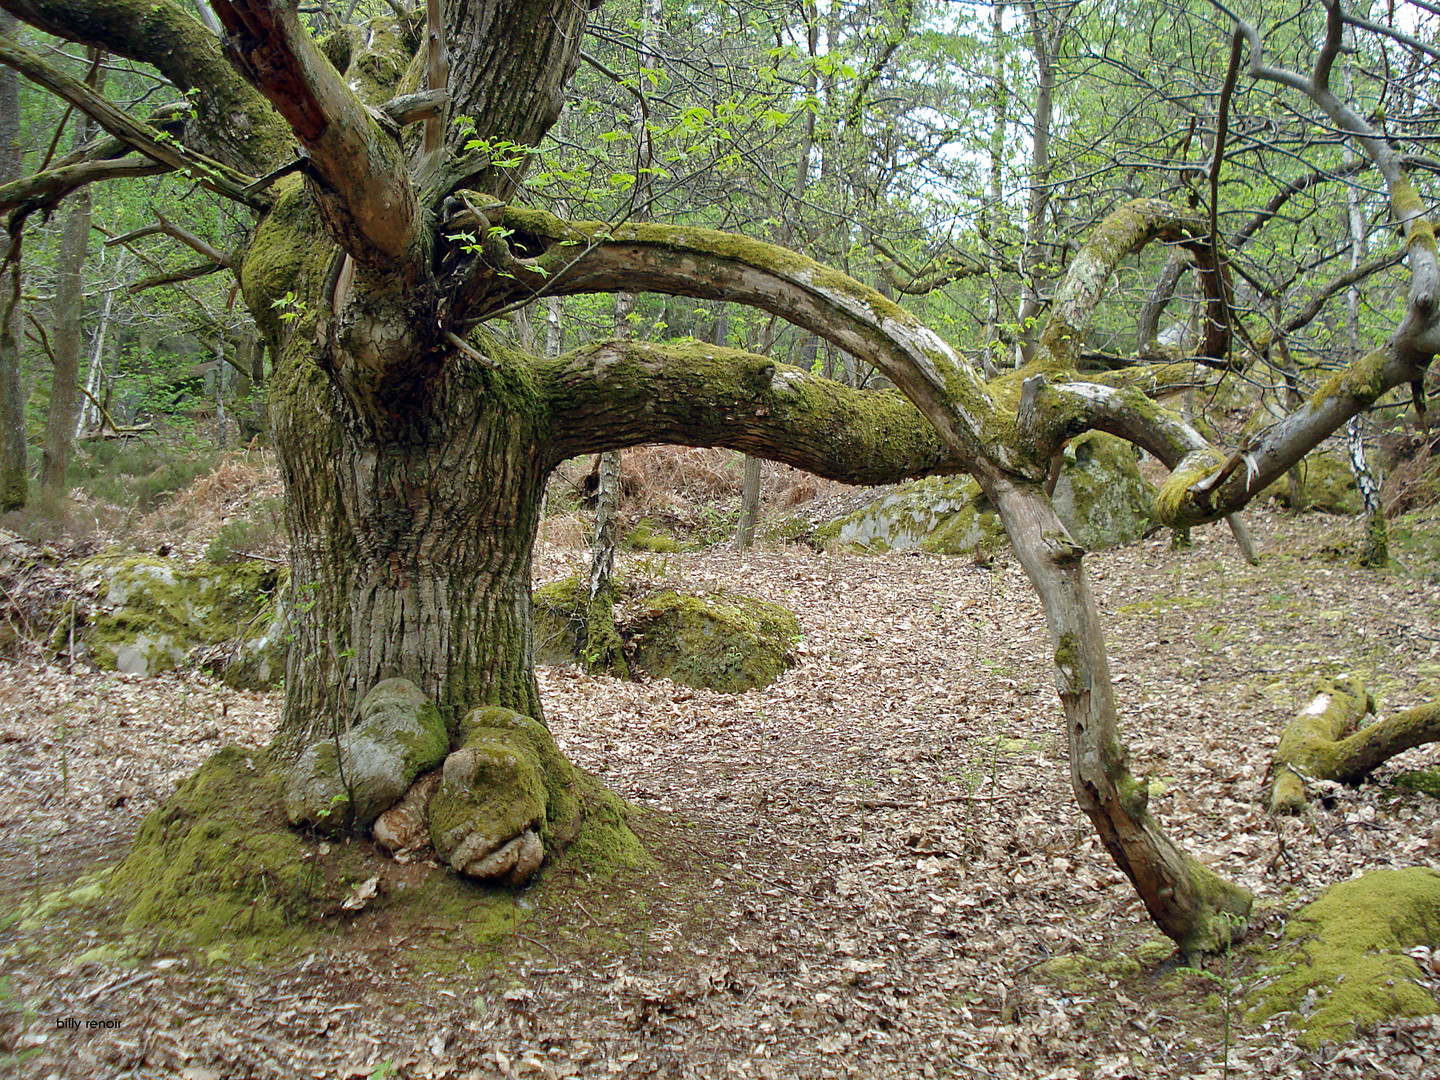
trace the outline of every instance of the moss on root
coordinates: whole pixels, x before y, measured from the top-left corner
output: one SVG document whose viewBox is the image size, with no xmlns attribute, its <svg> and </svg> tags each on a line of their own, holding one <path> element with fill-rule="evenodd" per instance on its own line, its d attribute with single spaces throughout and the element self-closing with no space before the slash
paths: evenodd
<svg viewBox="0 0 1440 1080">
<path fill-rule="evenodd" d="M 1259 1020 L 1289 1012 L 1302 1032 L 1301 1041 L 1308 1045 L 1349 1040 L 1357 1026 L 1371 1025 L 1397 1015 L 1429 1015 L 1438 1007 L 1432 994 L 1417 982 L 1420 968 L 1405 952 L 1411 947 L 1440 941 L 1440 872 L 1414 866 L 1404 870 L 1377 871 L 1333 886 L 1288 921 L 1284 941 L 1264 977 L 1247 995 L 1251 1018 Z"/>
<path fill-rule="evenodd" d="M 618 872 L 647 870 L 655 865 L 629 827 L 629 808 L 588 774 L 563 761 L 566 770 L 548 769 L 546 778 L 569 776 L 564 792 L 547 791 L 546 798 L 555 819 L 568 819 L 568 847 L 552 832 L 553 852 L 531 887 L 520 891 L 466 880 L 425 863 L 398 864 L 364 842 L 328 842 L 288 827 L 280 810 L 284 771 L 264 751 L 231 747 L 217 753 L 145 820 L 128 856 L 115 870 L 86 888 L 72 890 L 56 901 L 62 908 L 117 912 L 118 930 L 131 952 L 151 947 L 203 949 L 212 959 L 265 959 L 308 951 L 365 919 L 384 926 L 386 933 L 466 944 L 503 944 L 538 905 L 525 896 L 538 889 L 559 906 L 575 875 L 603 879 Z M 377 878 L 378 894 L 358 911 L 343 907 L 360 883 Z"/>
</svg>

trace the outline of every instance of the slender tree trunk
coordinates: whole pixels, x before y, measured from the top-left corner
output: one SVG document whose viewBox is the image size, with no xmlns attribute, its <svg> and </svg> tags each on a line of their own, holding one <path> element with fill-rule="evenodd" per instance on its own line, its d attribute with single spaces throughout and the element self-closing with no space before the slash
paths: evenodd
<svg viewBox="0 0 1440 1080">
<path fill-rule="evenodd" d="M 86 384 L 86 390 L 97 397 L 104 377 L 105 358 L 110 341 L 107 336 L 111 325 L 114 302 L 115 289 L 108 288 L 103 301 L 91 353 L 91 362 Z M 75 422 L 71 442 L 87 428 L 90 415 L 98 416 L 98 411 L 88 395 L 81 400 L 79 409 L 75 413 Z M 123 266 L 123 253 L 117 261 L 117 273 Z"/>
<path fill-rule="evenodd" d="M 75 432 L 81 350 L 83 343 L 83 273 L 92 221 L 92 202 L 88 186 L 72 196 L 60 244 L 51 336 L 54 358 L 54 367 L 41 472 L 41 488 L 44 499 L 55 500 L 64 495 L 69 460 Z"/>
<path fill-rule="evenodd" d="M 1049 149 L 1056 83 L 1055 62 L 1066 31 L 1066 24 L 1075 4 L 1062 5 L 1056 12 L 1042 11 L 1039 5 L 1028 1 L 1024 6 L 1030 26 L 1032 46 L 1037 67 L 1035 107 L 1033 115 L 1030 191 L 1021 269 L 1021 298 L 1017 317 L 1019 340 L 1016 356 L 1016 367 L 1033 358 L 1042 302 L 1040 293 L 1041 281 L 1046 272 L 1045 255 L 1047 212 L 1050 200 L 1051 163 Z"/>
<path fill-rule="evenodd" d="M 85 305 L 83 272 L 88 254 L 93 212 L 90 190 L 87 186 L 72 196 L 63 231 L 58 259 L 56 295 L 52 311 L 52 339 L 55 361 L 41 469 L 41 496 L 48 501 L 58 500 L 66 491 L 66 476 L 74 438 Z M 81 117 L 74 132 L 74 146 L 78 149 L 98 130 L 98 125 Z M 104 68 L 96 63 L 88 81 L 94 90 L 103 89 Z M 92 50 L 91 58 L 98 61 L 100 55 Z M 107 293 L 107 315 L 110 297 Z"/>
<path fill-rule="evenodd" d="M 999 262 L 1004 188 L 1004 161 L 1006 149 L 1009 92 L 1005 79 L 1005 58 L 1004 3 L 995 3 L 992 9 L 991 35 L 992 59 L 992 125 L 989 170 L 989 197 L 982 217 L 988 232 L 989 264 L 989 296 L 982 367 L 989 378 L 998 373 L 1002 344 L 1000 332 L 1002 305 Z"/>
<path fill-rule="evenodd" d="M 1366 567 L 1383 567 L 1389 563 L 1388 528 L 1376 481 L 1366 462 L 1361 416 L 1351 417 L 1346 429 L 1350 464 L 1363 500 L 1364 532 L 1360 561 Z M 1368 256 L 1368 234 L 1366 218 L 1357 188 L 1352 184 L 1346 184 L 1348 224 L 1351 242 L 1350 264 L 1352 270 L 1360 266 Z M 1360 290 L 1353 285 L 1347 290 L 1346 301 L 1347 328 L 1354 355 L 1361 356 L 1365 351 L 1360 324 Z M 1347 68 L 1346 77 L 1347 91 L 1353 99 L 1353 77 Z M 1354 152 L 1347 142 L 1345 156 L 1347 165 L 1354 159 Z"/>
<path fill-rule="evenodd" d="M 745 550 L 753 545 L 755 528 L 759 514 L 762 460 L 747 454 L 744 461 L 740 512 L 736 530 L 735 543 L 736 550 Z M 768 357 L 773 349 L 775 320 L 773 316 L 761 322 L 759 338 L 756 344 L 756 353 Z"/>
<path fill-rule="evenodd" d="M 20 348 L 22 314 L 20 237 L 0 231 L 0 510 L 22 509 L 28 499 L 28 458 Z M 0 185 L 18 179 L 20 174 L 18 74 L 9 67 L 0 69 Z M 16 16 L 0 10 L 0 35 L 13 36 L 18 25 Z"/>
<path fill-rule="evenodd" d="M 613 579 L 617 533 L 617 520 L 621 451 L 615 450 L 599 454 L 595 495 L 595 514 L 584 623 L 581 634 L 581 658 L 588 670 L 595 671 L 612 671 L 621 676 L 629 674 L 615 623 L 613 609 L 615 594 Z M 627 341 L 634 335 L 630 319 L 636 300 L 635 293 L 622 292 L 615 295 L 613 332 L 616 340 Z"/>
<path fill-rule="evenodd" d="M 744 469 L 740 512 L 735 541 L 736 550 L 744 550 L 753 546 L 755 529 L 759 511 L 762 461 L 758 458 L 746 455 L 744 462 Z"/>
<path fill-rule="evenodd" d="M 1091 820 L 1108 852 L 1135 886 L 1152 918 L 1185 954 L 1212 951 L 1240 935 L 1254 899 L 1244 890 L 1225 881 L 1181 850 L 1165 835 L 1148 810 L 1149 785 L 1129 772 L 1127 751 L 1120 741 L 1112 683 L 1096 605 L 1082 569 L 1083 550 L 1073 543 L 1039 484 L 1022 484 L 1003 474 L 986 471 L 976 477 L 997 508 L 1020 561 L 1040 597 L 1047 615 L 1057 688 L 1066 716 L 1073 791 L 1081 808 Z"/>
</svg>

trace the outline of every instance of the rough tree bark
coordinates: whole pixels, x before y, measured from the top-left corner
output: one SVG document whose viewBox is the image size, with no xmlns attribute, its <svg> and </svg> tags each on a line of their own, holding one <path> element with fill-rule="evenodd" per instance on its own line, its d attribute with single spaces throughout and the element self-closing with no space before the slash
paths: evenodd
<svg viewBox="0 0 1440 1080">
<path fill-rule="evenodd" d="M 531 655 L 528 573 L 544 478 L 564 458 L 655 441 L 726 446 L 854 483 L 968 470 L 996 505 L 1047 612 L 1056 686 L 1065 709 L 1075 795 L 1159 926 L 1187 952 L 1224 946 L 1249 909 L 1249 897 L 1179 850 L 1154 821 L 1121 742 L 1103 636 L 1078 549 L 1059 521 L 1042 485 L 1063 441 L 1094 427 L 1143 445 L 1174 469 L 1155 510 L 1163 523 L 1183 528 L 1232 513 L 1383 392 L 1421 377 L 1440 344 L 1433 234 L 1404 175 L 1351 113 L 1335 113 L 1380 168 L 1412 252 L 1412 290 L 1405 320 L 1389 347 L 1354 364 L 1251 444 L 1227 455 L 1132 385 L 1079 382 L 1075 368 L 1090 316 L 1119 260 L 1157 238 L 1185 247 L 1204 270 L 1210 223 L 1163 203 L 1139 200 L 1117 208 L 1072 262 L 1025 368 L 987 383 L 948 343 L 875 291 L 793 252 L 733 235 L 663 224 L 570 223 L 513 203 L 519 171 L 492 165 L 483 140 L 535 144 L 558 114 L 564 85 L 575 65 L 586 9 L 565 0 L 452 0 L 445 19 L 454 56 L 447 108 L 471 117 L 481 148 L 425 156 L 391 116 L 418 117 L 392 103 L 418 88 L 376 74 L 404 72 L 418 38 L 377 30 L 330 66 L 282 0 L 215 0 L 233 61 L 273 108 L 262 107 L 231 70 L 215 68 L 216 40 L 169 0 L 0 0 L 33 24 L 140 59 L 153 58 L 183 90 L 205 70 L 220 101 L 243 102 L 249 130 L 228 136 L 208 127 L 233 119 L 208 103 L 178 129 L 175 153 L 114 115 L 111 132 L 175 161 L 202 148 L 230 169 L 258 176 L 289 163 L 292 136 L 306 154 L 284 177 L 253 186 L 209 172 L 266 209 L 239 267 L 245 297 L 273 349 L 272 419 L 287 492 L 296 616 L 278 753 L 293 758 L 349 721 L 375 685 L 396 675 L 417 684 L 452 728 L 474 705 L 495 704 L 541 718 Z M 540 295 L 647 290 L 751 305 L 779 316 L 882 371 L 904 394 L 859 394 L 802 371 L 717 346 L 602 343 L 549 360 L 500 344 L 480 324 Z M 70 179 L 52 177 L 4 199 L 44 199 Z M 1329 43 L 1306 90 L 1329 111 L 1323 94 Z"/>
</svg>

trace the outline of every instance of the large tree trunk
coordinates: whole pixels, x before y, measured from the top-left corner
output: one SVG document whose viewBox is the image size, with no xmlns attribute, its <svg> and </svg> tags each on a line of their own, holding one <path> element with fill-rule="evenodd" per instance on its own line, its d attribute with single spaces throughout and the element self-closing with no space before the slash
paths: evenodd
<svg viewBox="0 0 1440 1080">
<path fill-rule="evenodd" d="M 474 362 L 458 364 L 430 387 L 432 395 L 403 431 L 380 432 L 340 418 L 343 408 L 307 358 L 291 351 L 272 379 L 272 429 L 286 486 L 296 620 L 286 679 L 286 699 L 278 744 L 288 755 L 332 731 L 337 717 L 348 724 L 368 690 L 387 677 L 407 677 L 435 702 L 451 725 L 470 707 L 494 703 L 540 720 L 541 707 L 533 669 L 530 612 L 531 551 L 538 521 L 544 473 L 539 457 L 540 441 L 514 386 Z"/>
</svg>

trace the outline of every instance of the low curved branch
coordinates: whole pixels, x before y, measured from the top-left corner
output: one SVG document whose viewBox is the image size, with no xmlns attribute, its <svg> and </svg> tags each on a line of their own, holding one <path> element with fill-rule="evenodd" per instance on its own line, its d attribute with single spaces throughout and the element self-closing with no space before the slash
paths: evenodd
<svg viewBox="0 0 1440 1080">
<path fill-rule="evenodd" d="M 860 392 L 764 357 L 698 342 L 663 345 L 609 342 L 593 344 L 552 362 L 545 379 L 552 408 L 552 436 L 545 453 L 551 465 L 571 457 L 654 442 L 725 446 L 847 483 L 876 485 L 919 476 L 964 471 L 960 457 L 943 447 L 937 435 L 909 401 L 894 392 Z"/>
<path fill-rule="evenodd" d="M 1192 256 L 1203 280 L 1219 281 L 1220 272 L 1215 268 L 1207 239 L 1209 226 L 1204 216 L 1155 199 L 1136 199 L 1119 206 L 1096 228 L 1070 266 L 1064 281 L 1055 292 L 1049 316 L 1040 336 L 1040 350 L 1036 362 L 1046 369 L 1072 370 L 1078 366 L 1079 355 L 1095 309 L 1120 260 L 1158 239 L 1184 247 Z"/>
<path fill-rule="evenodd" d="M 1038 462 L 1003 439 L 1001 414 L 989 390 L 949 344 L 896 304 L 851 278 L 786 249 L 713 230 L 666 225 L 613 226 L 594 222 L 568 223 L 541 211 L 507 207 L 503 219 L 515 257 L 510 278 L 500 280 L 470 316 L 483 317 L 542 293 L 558 295 L 629 290 L 727 300 L 758 307 L 821 336 L 883 371 L 938 430 L 943 441 L 971 460 L 986 456 L 1024 475 L 1044 470 L 1048 461 Z"/>
<path fill-rule="evenodd" d="M 169 166 L 137 154 L 123 158 L 92 161 L 53 168 L 0 186 L 0 213 L 17 212 L 23 215 L 51 209 L 72 192 L 91 183 L 112 179 L 150 176 L 172 171 Z"/>
<path fill-rule="evenodd" d="M 1156 514 L 1162 524 L 1180 527 L 1197 524 L 1237 511 L 1350 419 L 1375 403 L 1387 391 L 1412 382 L 1414 369 L 1409 357 L 1392 346 L 1367 354 L 1330 378 L 1293 412 L 1254 437 L 1248 445 L 1223 458 L 1212 450 L 1178 467 L 1162 487 Z"/>
</svg>

